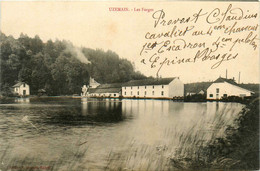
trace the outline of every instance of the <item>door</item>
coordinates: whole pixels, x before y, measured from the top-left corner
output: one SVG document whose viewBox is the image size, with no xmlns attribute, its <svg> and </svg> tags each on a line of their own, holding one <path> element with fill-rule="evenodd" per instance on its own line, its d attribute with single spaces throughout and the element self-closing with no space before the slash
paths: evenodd
<svg viewBox="0 0 260 171">
<path fill-rule="evenodd" d="M 23 90 L 23 95 L 26 95 L 26 90 Z"/>
</svg>

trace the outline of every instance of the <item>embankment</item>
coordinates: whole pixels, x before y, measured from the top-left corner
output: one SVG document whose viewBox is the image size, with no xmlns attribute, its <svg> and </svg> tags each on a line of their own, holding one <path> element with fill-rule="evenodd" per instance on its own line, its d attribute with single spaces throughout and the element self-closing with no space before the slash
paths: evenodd
<svg viewBox="0 0 260 171">
<path fill-rule="evenodd" d="M 189 151 L 187 154 L 192 154 L 194 155 L 181 156 L 177 154 L 173 157 L 171 159 L 173 166 L 181 170 L 203 170 L 201 169 L 210 170 L 259 170 L 259 97 L 250 101 L 250 103 L 247 103 L 235 121 L 234 125 L 227 127 L 225 131 L 225 135 L 222 137 L 216 137 L 200 146 L 197 146 Z"/>
</svg>

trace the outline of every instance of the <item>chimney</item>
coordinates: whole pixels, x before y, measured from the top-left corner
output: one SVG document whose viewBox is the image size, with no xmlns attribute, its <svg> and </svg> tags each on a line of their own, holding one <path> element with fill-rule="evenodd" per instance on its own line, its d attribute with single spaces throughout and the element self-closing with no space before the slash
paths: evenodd
<svg viewBox="0 0 260 171">
<path fill-rule="evenodd" d="M 240 84 L 240 71 L 239 73 L 238 84 Z"/>
<path fill-rule="evenodd" d="M 226 68 L 226 80 L 227 78 L 227 72 L 228 72 Z"/>
</svg>

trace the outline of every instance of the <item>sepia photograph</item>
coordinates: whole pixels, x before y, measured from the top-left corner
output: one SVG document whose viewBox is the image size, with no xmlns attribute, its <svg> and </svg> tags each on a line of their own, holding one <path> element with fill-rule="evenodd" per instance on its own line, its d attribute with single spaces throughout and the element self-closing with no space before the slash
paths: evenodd
<svg viewBox="0 0 260 171">
<path fill-rule="evenodd" d="M 260 82 L 259 67 L 259 2 L 224 1 L 110 1 L 44 1 L 0 1 L 0 171 L 141 171 L 204 170 L 216 171 L 223 170 L 259 170 L 259 86 Z"/>
</svg>

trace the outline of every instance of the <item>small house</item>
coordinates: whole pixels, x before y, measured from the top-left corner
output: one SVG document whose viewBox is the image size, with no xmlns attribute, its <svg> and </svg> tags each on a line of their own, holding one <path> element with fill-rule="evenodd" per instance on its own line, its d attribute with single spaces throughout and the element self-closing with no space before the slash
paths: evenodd
<svg viewBox="0 0 260 171">
<path fill-rule="evenodd" d="M 202 96 L 206 95 L 207 88 L 213 83 L 211 82 L 197 82 L 195 83 L 188 83 L 184 85 L 185 95 L 187 96 L 202 95 Z"/>
<path fill-rule="evenodd" d="M 29 85 L 23 82 L 19 82 L 13 86 L 13 90 L 14 94 L 16 94 L 20 96 L 26 96 L 30 95 L 30 89 Z"/>
<path fill-rule="evenodd" d="M 225 97 L 231 96 L 244 97 L 251 96 L 254 92 L 251 91 L 244 88 L 243 88 L 232 79 L 228 79 L 220 77 L 209 86 L 207 90 L 207 99 L 210 100 L 218 100 L 222 98 L 227 98 Z"/>
<path fill-rule="evenodd" d="M 99 86 L 100 84 L 96 81 L 95 80 L 95 79 L 90 77 L 89 82 L 89 87 L 91 88 L 95 88 Z"/>
<path fill-rule="evenodd" d="M 92 91 L 100 85 L 101 84 L 96 81 L 95 80 L 94 78 L 90 77 L 89 80 L 89 85 L 87 86 L 88 85 L 83 85 L 81 95 L 82 97 L 86 97 L 89 96 L 89 89 L 93 90 Z"/>
</svg>

